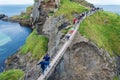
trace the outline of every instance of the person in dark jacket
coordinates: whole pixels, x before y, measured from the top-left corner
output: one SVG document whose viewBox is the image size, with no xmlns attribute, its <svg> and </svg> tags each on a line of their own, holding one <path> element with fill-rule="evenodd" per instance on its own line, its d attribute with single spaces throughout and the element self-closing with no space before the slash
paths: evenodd
<svg viewBox="0 0 120 80">
<path fill-rule="evenodd" d="M 45 61 L 44 60 L 40 61 L 37 65 L 41 65 L 42 73 L 43 74 L 44 74 L 45 68 Z"/>
<path fill-rule="evenodd" d="M 47 68 L 49 66 L 50 67 L 49 63 L 50 65 L 50 57 L 48 53 L 42 58 L 45 60 L 45 68 Z"/>
<path fill-rule="evenodd" d="M 69 32 L 67 35 L 66 33 L 66 38 L 68 41 L 71 35 Z"/>
</svg>

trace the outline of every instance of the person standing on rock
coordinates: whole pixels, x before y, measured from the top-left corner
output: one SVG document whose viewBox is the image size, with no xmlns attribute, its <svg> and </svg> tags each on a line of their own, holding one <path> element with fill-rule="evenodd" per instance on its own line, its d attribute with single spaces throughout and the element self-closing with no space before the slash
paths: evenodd
<svg viewBox="0 0 120 80">
<path fill-rule="evenodd" d="M 44 74 L 45 68 L 45 61 L 43 59 L 42 61 L 37 64 L 37 65 L 41 65 L 42 73 L 43 74 Z"/>
<path fill-rule="evenodd" d="M 49 66 L 50 62 L 50 57 L 48 53 L 42 58 L 45 60 L 45 68 L 50 67 L 50 64 Z"/>
</svg>

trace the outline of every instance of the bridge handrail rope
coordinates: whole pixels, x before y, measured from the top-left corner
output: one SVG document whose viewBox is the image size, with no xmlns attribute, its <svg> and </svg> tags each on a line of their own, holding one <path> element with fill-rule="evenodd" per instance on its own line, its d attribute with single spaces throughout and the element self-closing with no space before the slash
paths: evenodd
<svg viewBox="0 0 120 80">
<path fill-rule="evenodd" d="M 25 75 L 20 78 L 19 80 L 22 80 L 24 77 L 26 79 L 29 72 L 31 72 L 36 66 L 37 65 L 33 66 L 30 70 L 27 71 Z M 50 54 L 55 48 L 55 47 L 49 52 Z M 38 61 L 38 62 L 42 60 L 42 58 Z M 56 55 L 57 55 L 57 54 L 56 53 Z M 54 58 L 53 57 L 53 59 L 54 59 Z M 37 64 L 37 63 L 36 62 L 36 64 Z"/>
<path fill-rule="evenodd" d="M 39 80 L 43 80 L 47 77 L 44 76 L 47 76 L 50 70 L 52 70 L 53 67 L 56 66 L 59 60 L 59 58 L 60 60 L 63 54 L 66 50 L 67 48 L 67 44 L 68 46 L 71 42 L 74 36 L 72 35 L 75 35 L 79 27 L 81 20 L 79 23 L 74 25 L 74 27 L 77 26 L 75 29 L 75 30 L 68 41 L 65 42 L 63 46 L 58 52 L 54 59 L 53 60 L 50 64 L 51 67 L 47 69 L 49 70 L 45 71 L 45 74 L 40 76 L 41 77 L 37 79 Z M 56 65 L 55 66 L 55 64 L 56 64 Z"/>
<path fill-rule="evenodd" d="M 23 80 L 25 78 L 26 79 L 28 75 L 28 73 L 32 71 L 33 69 L 37 68 L 37 65 L 34 65 L 30 70 L 26 71 L 24 72 L 26 72 L 24 76 L 23 74 L 23 76 L 19 78 L 19 80 Z M 55 48 L 54 46 L 48 53 L 51 53 Z M 44 58 L 42 57 L 36 64 L 42 60 Z"/>
<path fill-rule="evenodd" d="M 29 73 L 30 72 L 37 67 L 35 66 L 37 65 L 33 66 L 30 70 L 26 71 L 25 75 L 24 75 L 18 80 L 22 80 L 24 77 L 25 79 L 26 80 L 27 77 Z M 50 53 L 57 47 L 53 47 L 50 51 L 51 52 L 47 52 Z M 41 58 L 38 62 L 42 60 L 42 58 Z M 74 24 L 74 26 L 75 26 L 75 25 Z M 57 55 L 57 54 L 56 53 L 56 55 Z M 53 59 L 54 59 L 54 58 L 53 57 Z M 51 59 L 51 61 L 52 61 L 52 60 Z M 36 64 L 37 64 L 37 63 L 36 62 Z"/>
<path fill-rule="evenodd" d="M 63 51 L 63 54 L 66 51 L 67 48 L 66 48 L 67 45 L 70 44 L 73 38 L 74 38 L 74 36 L 72 36 L 70 37 L 69 41 L 67 41 L 63 44 L 63 47 L 58 51 L 57 54 L 55 54 L 55 57 L 53 57 L 53 59 L 51 60 L 51 63 L 50 63 L 50 68 L 49 67 L 47 71 L 45 71 L 45 74 L 40 76 L 38 79 L 38 80 L 45 80 L 45 78 L 48 78 L 43 76 L 47 76 L 48 73 L 50 73 L 50 72 L 48 72 L 49 71 L 52 70 L 52 66 L 54 68 L 57 65 L 57 62 L 59 62 L 60 59 L 61 59 L 62 56 L 60 56 L 62 54 L 63 55 L 62 53 L 61 54 L 58 54 L 58 53 L 60 53 L 61 51 Z M 93 13 L 97 11 L 91 12 L 89 11 L 90 13 L 85 13 L 85 15 L 82 20 L 80 20 L 80 22 L 77 24 L 74 25 L 74 28 L 76 25 L 77 27 L 75 28 L 75 30 L 72 35 L 75 35 L 77 31 L 81 22 L 86 18 L 86 16 L 89 16 L 92 15 Z M 26 80 L 27 77 L 29 72 L 30 72 L 35 69 L 37 70 L 37 65 L 34 65 L 30 70 L 26 71 L 26 74 L 20 78 L 19 78 L 19 80 L 23 80 L 23 78 L 25 78 L 25 80 Z M 51 53 L 56 47 L 53 47 L 48 53 Z M 38 62 L 42 60 L 42 58 Z M 99 9 L 99 10 L 102 10 L 102 9 Z M 55 63 L 55 64 L 52 63 Z M 60 56 L 60 58 L 59 57 Z M 50 76 L 48 75 L 48 76 Z M 64 46 L 65 46 L 65 47 Z M 66 49 L 65 49 L 66 48 Z M 37 63 L 36 63 L 37 64 Z M 56 64 L 56 65 L 55 64 Z M 52 71 L 51 71 L 52 72 Z M 44 78 L 43 77 L 44 77 Z"/>
<path fill-rule="evenodd" d="M 85 14 L 83 18 L 82 17 L 82 21 L 81 19 L 79 23 L 74 25 L 75 26 L 76 26 L 75 30 L 72 34 L 69 40 L 65 42 L 63 46 L 58 52 L 53 60 L 52 62 L 51 60 L 50 66 L 47 70 L 47 71 L 44 72 L 44 76 L 43 74 L 36 80 L 47 80 L 47 79 L 52 72 L 59 61 L 63 55 L 67 48 L 70 44 L 72 40 L 73 40 L 76 33 L 78 29 L 80 24 L 86 17 L 92 15 L 95 11 L 96 13 L 96 10 L 89 13 L 89 14 L 85 12 Z"/>
<path fill-rule="evenodd" d="M 51 60 L 50 66 L 47 70 L 47 71 L 44 72 L 44 75 L 42 75 L 37 79 L 40 80 L 46 80 L 47 79 L 47 75 L 48 77 L 51 70 L 52 73 L 52 70 L 57 64 L 63 55 L 66 50 L 68 46 L 71 42 L 72 38 L 73 40 L 73 35 L 75 34 L 77 29 L 75 29 L 75 30 L 68 41 L 65 42 L 63 46 L 58 52 L 53 60 L 52 62 Z M 76 25 L 79 26 L 80 22 L 79 24 Z"/>
</svg>

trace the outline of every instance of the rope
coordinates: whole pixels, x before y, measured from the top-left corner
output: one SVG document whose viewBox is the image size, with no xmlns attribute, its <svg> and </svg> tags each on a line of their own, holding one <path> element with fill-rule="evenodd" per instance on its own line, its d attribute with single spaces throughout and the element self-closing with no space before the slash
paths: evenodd
<svg viewBox="0 0 120 80">
<path fill-rule="evenodd" d="M 29 70 L 25 72 L 27 73 L 18 80 L 22 80 L 24 77 L 25 79 L 26 80 L 29 73 L 30 72 L 35 69 L 36 71 L 37 69 L 37 65 L 34 66 Z M 92 11 L 91 13 L 90 10 L 87 14 L 85 11 L 85 14 L 83 18 L 82 20 L 82 22 L 84 18 L 85 19 L 86 16 L 90 16 L 91 15 L 95 12 L 97 11 Z M 56 46 L 52 48 L 48 53 L 48 54 L 53 53 L 53 52 L 56 48 Z M 56 57 L 57 54 L 54 54 L 54 56 L 52 59 L 51 62 L 54 58 L 55 57 Z M 73 27 L 75 27 L 77 25 L 75 24 Z M 43 57 L 39 60 L 40 61 L 42 61 L 40 60 L 44 58 Z M 34 75 L 38 74 L 37 73 L 32 74 Z M 35 78 L 37 78 L 36 75 Z M 90 13 L 89 14 L 89 12 L 90 12 Z M 52 56 L 52 55 L 51 54 L 51 56 Z M 36 62 L 36 64 L 37 64 L 37 63 Z M 56 63 L 55 62 L 55 64 L 56 64 Z M 39 76 L 40 75 L 38 75 L 38 76 Z"/>
</svg>

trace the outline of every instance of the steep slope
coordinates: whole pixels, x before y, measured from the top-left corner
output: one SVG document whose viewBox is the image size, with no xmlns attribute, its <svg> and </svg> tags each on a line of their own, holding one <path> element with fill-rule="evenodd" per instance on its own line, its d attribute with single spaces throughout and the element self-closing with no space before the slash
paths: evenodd
<svg viewBox="0 0 120 80">
<path fill-rule="evenodd" d="M 96 43 L 98 46 L 104 48 L 108 51 L 109 51 L 109 52 L 111 56 L 114 55 L 120 55 L 120 16 L 116 14 L 105 12 L 100 11 L 100 12 L 95 13 L 95 15 L 93 15 L 87 18 L 81 25 L 80 30 L 79 28 L 80 33 Z"/>
<path fill-rule="evenodd" d="M 73 18 L 76 17 L 75 14 L 78 14 L 82 12 L 87 11 L 90 9 L 86 7 L 81 5 L 78 3 L 68 0 L 61 0 L 61 4 L 59 9 L 58 10 L 55 14 L 55 16 L 64 15 L 64 17 L 65 17 L 71 21 L 72 21 Z"/>
<path fill-rule="evenodd" d="M 95 44 L 79 34 L 79 32 L 78 32 L 75 37 L 72 44 L 71 45 L 69 49 L 68 47 L 68 49 L 59 63 L 52 74 L 49 78 L 48 80 L 113 80 L 114 74 L 115 76 L 114 71 L 114 66 L 115 66 L 114 62 L 114 58 L 111 58 L 108 53 L 104 50 L 103 49 L 99 49 Z"/>
<path fill-rule="evenodd" d="M 116 64 L 115 62 L 115 58 L 113 53 L 119 55 L 120 50 L 119 43 L 120 33 L 119 29 L 120 23 L 120 16 L 119 16 L 115 14 L 103 12 L 98 12 L 93 15 L 87 18 L 81 25 L 79 32 L 86 37 L 86 38 L 82 38 L 79 33 L 75 36 L 77 36 L 73 42 L 74 42 L 66 52 L 66 53 L 61 61 L 58 65 L 55 71 L 55 73 L 53 73 L 49 79 L 50 80 L 95 80 L 112 80 L 115 74 L 114 72 L 114 68 Z M 47 5 L 44 4 L 42 7 L 37 3 L 41 0 L 35 0 L 36 6 L 39 6 L 37 7 L 33 7 L 38 11 L 36 12 L 35 10 L 34 14 L 38 14 L 38 16 L 36 16 L 35 27 L 39 34 L 43 34 L 49 38 L 49 43 L 48 50 L 51 50 L 56 44 L 58 40 L 59 42 L 57 45 L 58 49 L 59 48 L 61 44 L 60 43 L 61 31 L 60 34 L 56 34 L 58 31 L 59 26 L 60 26 L 66 22 L 71 22 L 74 17 L 77 16 L 74 14 L 78 14 L 88 10 L 90 9 L 84 6 L 83 6 L 78 3 L 68 0 L 61 0 L 61 4 L 56 13 L 55 14 L 53 9 L 52 14 L 53 16 L 54 14 L 54 16 L 46 18 L 46 12 L 44 15 L 44 12 L 46 9 L 43 11 L 43 7 Z M 7 62 L 7 66 L 6 70 L 17 68 L 18 68 L 24 71 L 26 70 L 30 70 L 45 53 L 47 49 L 48 38 L 38 35 L 34 30 L 28 38 L 25 45 L 23 46 L 21 51 L 17 54 L 9 58 Z M 110 55 L 114 57 L 111 58 L 109 55 L 107 51 L 109 51 Z M 32 71 L 33 74 L 37 71 Z M 51 13 L 47 12 L 49 13 L 47 15 L 51 15 Z M 60 36 L 58 37 L 56 41 L 56 36 Z M 97 46 L 93 43 L 94 41 L 97 45 Z M 86 39 L 87 38 L 90 39 L 90 41 Z M 40 21 L 44 18 L 42 22 Z M 104 49 L 99 49 L 99 48 L 103 48 Z M 78 0 L 73 0 L 76 1 Z"/>
</svg>

